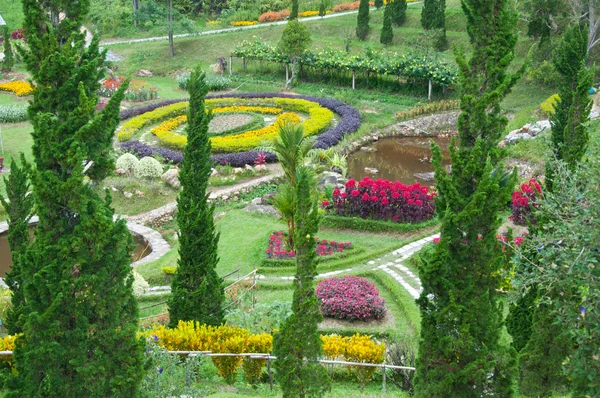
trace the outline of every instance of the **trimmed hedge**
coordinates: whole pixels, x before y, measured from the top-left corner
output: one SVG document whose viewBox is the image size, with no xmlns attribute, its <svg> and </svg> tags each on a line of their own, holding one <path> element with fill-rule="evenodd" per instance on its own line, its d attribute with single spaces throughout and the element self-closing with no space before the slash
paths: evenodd
<svg viewBox="0 0 600 398">
<path fill-rule="evenodd" d="M 0 105 L 0 123 L 15 123 L 22 122 L 27 120 L 27 106 L 21 105 Z"/>
<path fill-rule="evenodd" d="M 385 221 L 369 219 L 364 219 L 357 217 L 350 217 L 331 215 L 325 215 L 321 222 L 321 227 L 337 229 L 348 229 L 373 232 L 398 232 L 400 233 L 416 231 L 425 228 L 432 227 L 438 224 L 439 220 L 436 218 L 417 224 L 403 223 L 397 223 L 390 221 Z"/>
</svg>

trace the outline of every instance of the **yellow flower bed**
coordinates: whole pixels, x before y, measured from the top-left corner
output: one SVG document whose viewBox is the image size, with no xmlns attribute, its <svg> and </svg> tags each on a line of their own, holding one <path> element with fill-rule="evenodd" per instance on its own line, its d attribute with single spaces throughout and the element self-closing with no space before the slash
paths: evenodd
<svg viewBox="0 0 600 398">
<path fill-rule="evenodd" d="M 259 22 L 257 21 L 238 21 L 229 23 L 233 26 L 248 26 L 255 25 Z"/>
<path fill-rule="evenodd" d="M 312 10 L 308 11 L 301 12 L 297 15 L 300 17 L 306 17 L 317 16 L 319 13 L 319 11 Z"/>
<path fill-rule="evenodd" d="M 274 124 L 260 129 L 249 131 L 243 133 L 211 138 L 212 151 L 216 152 L 227 153 L 243 151 L 253 149 L 264 141 L 271 140 L 276 137 L 278 125 L 282 125 L 285 121 L 302 124 L 306 136 L 318 134 L 329 126 L 334 116 L 333 112 L 314 102 L 301 99 L 286 98 L 256 99 L 225 98 L 206 100 L 206 106 L 215 113 L 256 112 L 267 114 L 280 114 Z M 169 119 L 150 131 L 157 136 L 161 144 L 176 149 L 183 149 L 187 143 L 187 137 L 172 131 L 186 121 L 184 114 L 187 108 L 187 103 L 175 103 L 138 116 L 124 123 L 118 134 L 118 140 L 123 141 L 130 140 L 133 135 L 144 127 L 162 120 Z M 302 122 L 296 113 L 280 113 L 284 110 L 306 113 L 310 117 Z"/>
<path fill-rule="evenodd" d="M 33 93 L 34 87 L 27 82 L 23 81 L 13 81 L 15 82 L 0 83 L 0 91 L 5 91 L 12 92 L 20 97 L 29 95 Z"/>
</svg>

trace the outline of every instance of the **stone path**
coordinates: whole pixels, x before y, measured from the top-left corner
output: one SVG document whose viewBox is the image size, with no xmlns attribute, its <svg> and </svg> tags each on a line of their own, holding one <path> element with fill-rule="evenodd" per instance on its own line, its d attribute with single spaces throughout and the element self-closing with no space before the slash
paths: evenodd
<svg viewBox="0 0 600 398">
<path fill-rule="evenodd" d="M 174 40 L 175 39 L 191 37 L 211 35 L 241 31 L 266 27 L 284 25 L 288 23 L 286 19 L 285 21 L 281 21 L 265 23 L 261 23 L 254 25 L 247 26 L 218 29 L 200 32 L 173 35 Z M 168 40 L 168 35 L 148 38 L 127 40 L 109 41 L 100 42 L 104 46 L 108 46 L 112 45 L 140 43 L 158 41 Z M 333 18 L 356 14 L 359 12 L 357 11 L 350 11 L 330 14 L 322 17 L 318 16 L 300 18 L 299 21 L 303 22 L 316 20 Z M 416 2 L 414 3 L 409 3 L 408 5 L 420 4 L 420 2 Z M 371 12 L 377 9 L 371 8 Z M 380 10 L 383 14 L 383 9 Z"/>
</svg>

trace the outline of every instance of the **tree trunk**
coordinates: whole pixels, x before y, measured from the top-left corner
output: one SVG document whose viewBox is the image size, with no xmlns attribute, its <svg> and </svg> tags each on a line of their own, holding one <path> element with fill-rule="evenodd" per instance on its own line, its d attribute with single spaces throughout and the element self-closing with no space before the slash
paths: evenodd
<svg viewBox="0 0 600 398">
<path fill-rule="evenodd" d="M 170 56 L 174 58 L 175 52 L 174 53 L 173 33 L 173 19 L 172 8 L 173 0 L 168 0 L 168 35 L 170 51 Z"/>
</svg>

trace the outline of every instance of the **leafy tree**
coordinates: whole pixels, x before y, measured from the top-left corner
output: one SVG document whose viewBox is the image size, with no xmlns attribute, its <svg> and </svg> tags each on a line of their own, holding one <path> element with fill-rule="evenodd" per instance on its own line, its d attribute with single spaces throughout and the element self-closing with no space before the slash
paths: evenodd
<svg viewBox="0 0 600 398">
<path fill-rule="evenodd" d="M 407 5 L 406 0 L 395 0 L 391 3 L 387 3 L 393 5 L 392 21 L 396 26 L 400 26 L 404 24 L 406 17 Z"/>
<path fill-rule="evenodd" d="M 435 30 L 439 31 L 439 36 L 436 45 L 437 50 L 442 50 L 446 49 L 448 45 L 446 35 L 445 13 L 446 7 L 446 0 L 424 0 L 421 16 L 421 25 L 426 30 Z M 462 3 L 464 10 L 464 3 Z"/>
<path fill-rule="evenodd" d="M 358 12 L 356 33 L 357 37 L 362 41 L 366 40 L 366 38 L 369 32 L 369 0 L 360 0 Z"/>
<path fill-rule="evenodd" d="M 378 11 L 380 9 L 384 6 L 384 1 L 382 0 L 376 0 L 374 1 L 374 5 Z"/>
<path fill-rule="evenodd" d="M 296 169 L 296 192 L 297 202 L 295 216 L 296 226 L 294 246 L 296 253 L 297 272 L 295 276 L 292 309 L 293 313 L 283 323 L 280 331 L 274 335 L 273 352 L 279 358 L 275 363 L 276 375 L 285 397 L 320 397 L 330 390 L 330 380 L 326 371 L 317 361 L 322 354 L 321 342 L 318 330 L 318 324 L 322 319 L 318 300 L 315 293 L 316 260 L 315 237 L 319 228 L 319 218 L 314 176 L 306 165 Z"/>
<path fill-rule="evenodd" d="M 554 29 L 553 25 L 556 23 L 556 17 L 562 10 L 564 5 L 562 0 L 529 0 L 524 3 L 524 10 L 528 17 L 528 28 L 527 35 L 535 39 L 539 39 L 541 43 L 544 42 L 550 38 Z"/>
<path fill-rule="evenodd" d="M 381 32 L 380 38 L 380 42 L 385 45 L 391 44 L 393 40 L 393 34 L 394 36 L 392 25 L 392 14 L 394 10 L 394 3 L 388 3 L 385 8 L 384 12 L 383 25 Z"/>
<path fill-rule="evenodd" d="M 286 89 L 294 80 L 296 71 L 295 66 L 297 58 L 303 54 L 310 45 L 312 41 L 308 30 L 305 25 L 300 23 L 296 18 L 287 23 L 283 31 L 278 47 L 279 51 L 289 57 L 292 68 L 292 73 L 290 78 L 286 83 Z"/>
<path fill-rule="evenodd" d="M 143 373 L 144 342 L 136 337 L 138 317 L 137 303 L 133 295 L 130 261 L 132 238 L 124 220 L 115 221 L 109 192 L 102 198 L 92 187 L 114 169 L 112 141 L 119 119 L 120 105 L 128 82 L 113 96 L 103 111 L 96 114 L 97 95 L 105 54 L 100 52 L 96 37 L 86 48 L 85 35 L 79 32 L 89 7 L 89 1 L 67 2 L 60 0 L 23 0 L 24 28 L 28 48 L 19 50 L 36 87 L 27 113 L 32 124 L 34 168 L 31 175 L 35 207 L 39 220 L 35 238 L 19 262 L 25 307 L 19 321 L 24 333 L 17 340 L 14 355 L 17 371 L 10 381 L 10 396 L 79 397 L 120 396 L 136 396 Z"/>
<path fill-rule="evenodd" d="M 11 300 L 12 307 L 9 311 L 4 322 L 9 334 L 13 335 L 22 332 L 22 328 L 19 322 L 19 318 L 24 312 L 25 305 L 20 263 L 30 243 L 29 222 L 33 214 L 33 196 L 29 194 L 30 188 L 29 180 L 30 166 L 26 161 L 24 155 L 21 153 L 21 167 L 13 158 L 11 162 L 11 173 L 8 178 L 4 178 L 6 189 L 6 198 L 0 194 L 0 200 L 8 215 L 8 240 L 13 262 L 11 270 L 6 276 L 5 281 L 12 293 Z"/>
<path fill-rule="evenodd" d="M 415 390 L 418 397 L 477 396 L 491 395 L 507 397 L 512 395 L 512 390 L 516 351 L 500 343 L 500 334 L 503 327 L 503 310 L 498 290 L 502 282 L 499 272 L 504 263 L 501 248 L 496 236 L 501 220 L 499 214 L 510 198 L 516 179 L 516 173 L 506 174 L 500 161 L 497 146 L 508 122 L 499 105 L 524 71 L 522 67 L 515 75 L 507 71 L 513 59 L 517 36 L 514 30 L 518 17 L 511 0 L 462 0 L 463 10 L 467 18 L 467 29 L 472 49 L 471 58 L 467 60 L 462 50 L 455 53 L 460 72 L 461 114 L 458 121 L 459 145 L 451 144 L 452 175 L 448 175 L 442 164 L 440 147 L 433 146 L 433 156 L 439 195 L 435 205 L 442 215 L 441 238 L 432 254 L 423 260 L 419 269 L 424 291 L 418 301 L 421 310 L 422 324 L 417 371 L 415 378 Z"/>
<path fill-rule="evenodd" d="M 5 24 L 3 33 L 4 39 L 4 58 L 2 62 L 2 72 L 10 72 L 14 66 L 15 62 L 11 42 L 10 29 Z"/>
<path fill-rule="evenodd" d="M 322 0 L 319 7 L 319 13 L 318 15 L 322 17 L 326 15 L 326 8 L 324 0 Z"/>
<path fill-rule="evenodd" d="M 290 21 L 298 18 L 299 9 L 298 0 L 292 0 L 291 10 L 289 18 Z"/>
<path fill-rule="evenodd" d="M 586 67 L 587 57 L 587 28 L 577 25 L 566 31 L 557 49 L 554 64 L 561 77 L 558 90 L 559 98 L 555 106 L 555 111 L 550 118 L 552 127 L 551 144 L 555 157 L 565 161 L 572 169 L 580 162 L 587 148 L 589 137 L 588 130 L 585 124 L 588 120 L 592 105 L 592 101 L 589 96 L 589 90 L 593 83 L 593 73 Z M 552 175 L 550 169 L 548 174 Z M 551 177 L 549 180 L 551 188 Z"/>
<path fill-rule="evenodd" d="M 208 92 L 208 87 L 205 82 L 205 75 L 198 66 L 191 74 L 188 89 L 190 96 L 187 131 L 188 143 L 184 151 L 184 156 L 179 177 L 182 187 L 178 200 L 179 254 L 178 267 L 172 282 L 172 292 L 169 302 L 170 326 L 175 328 L 180 320 L 186 321 L 193 320 L 201 323 L 215 326 L 223 323 L 224 313 L 222 306 L 224 299 L 224 292 L 221 279 L 216 272 L 218 261 L 217 251 L 219 235 L 215 230 L 214 221 L 214 205 L 209 204 L 207 188 L 211 172 L 210 143 L 208 136 L 208 127 L 213 114 L 206 114 L 204 98 Z"/>
</svg>

